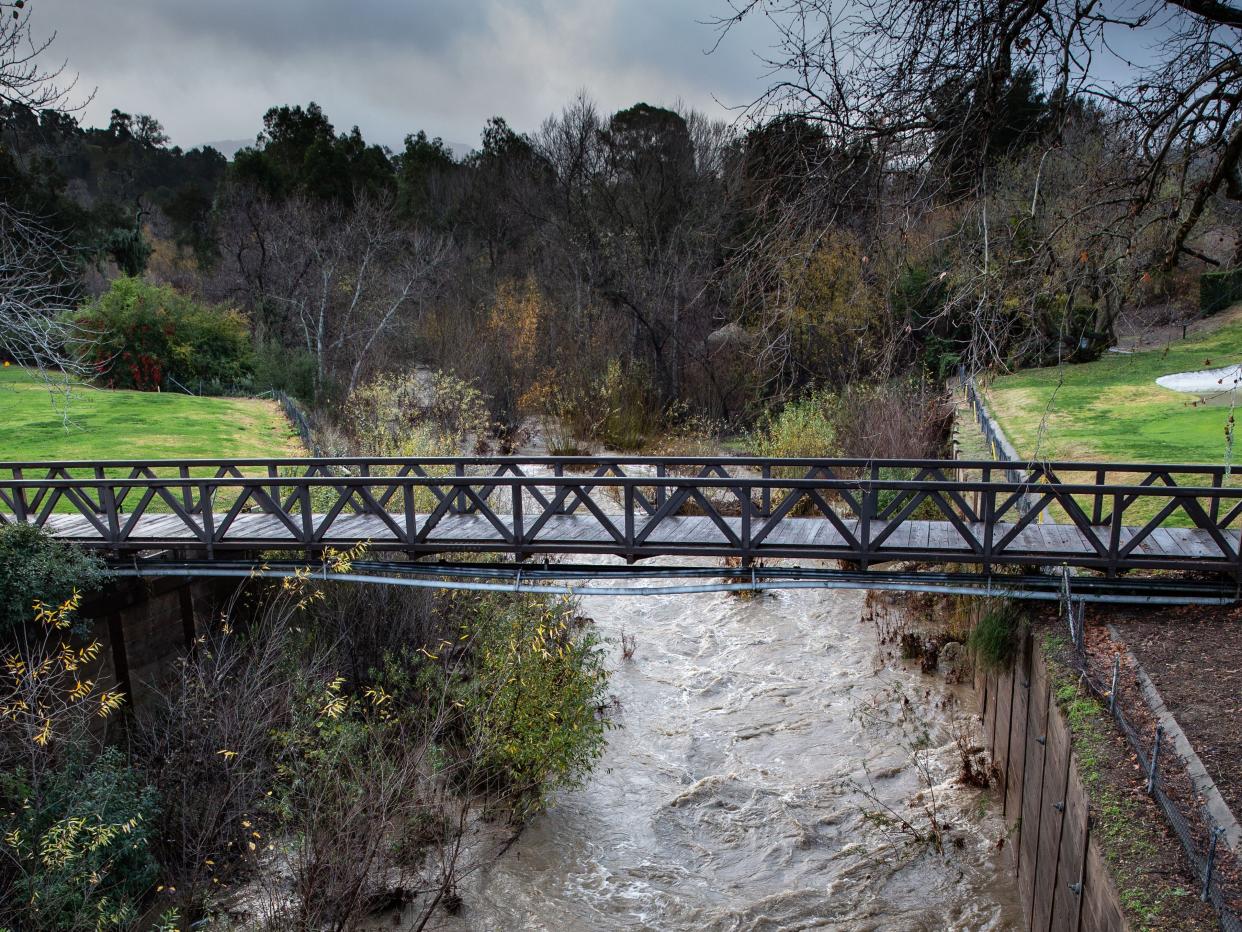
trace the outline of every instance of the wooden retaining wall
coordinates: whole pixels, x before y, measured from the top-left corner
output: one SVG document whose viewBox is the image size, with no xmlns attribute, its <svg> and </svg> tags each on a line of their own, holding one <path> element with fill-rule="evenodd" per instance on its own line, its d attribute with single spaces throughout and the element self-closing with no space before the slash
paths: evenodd
<svg viewBox="0 0 1242 932">
<path fill-rule="evenodd" d="M 976 687 L 983 719 L 984 738 L 999 771 L 999 789 L 1009 837 L 1008 846 L 1028 926 L 1034 932 L 1110 932 L 1127 929 L 1111 874 L 1092 837 L 1089 803 L 1080 779 L 1068 725 L 1056 705 L 1042 649 L 1029 635 L 1013 668 L 1004 671 L 976 672 Z"/>
<path fill-rule="evenodd" d="M 187 651 L 210 618 L 214 615 L 235 584 L 216 580 L 193 580 L 167 578 L 147 581 L 132 580 L 120 583 L 105 595 L 84 606 L 83 616 L 94 620 L 90 636 L 101 644 L 99 667 L 95 674 L 133 698 L 133 707 L 141 707 L 148 698 L 149 684 L 158 681 L 175 659 Z"/>
</svg>

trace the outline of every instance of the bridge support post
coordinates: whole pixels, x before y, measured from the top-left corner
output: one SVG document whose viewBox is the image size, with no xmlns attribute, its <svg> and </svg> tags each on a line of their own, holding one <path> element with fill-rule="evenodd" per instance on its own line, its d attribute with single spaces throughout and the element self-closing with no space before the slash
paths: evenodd
<svg viewBox="0 0 1242 932">
<path fill-rule="evenodd" d="M 861 511 L 859 523 L 859 534 L 861 549 L 859 568 L 864 571 L 868 568 L 872 537 L 872 518 L 877 511 L 878 497 L 878 490 L 875 485 L 879 478 L 879 467 L 873 464 L 870 468 L 869 473 L 870 485 L 861 498 Z"/>
<path fill-rule="evenodd" d="M 179 588 L 178 594 L 184 644 L 187 654 L 194 651 L 196 639 L 196 621 L 194 611 L 192 584 L 187 582 Z"/>
<path fill-rule="evenodd" d="M 107 621 L 111 646 L 114 673 L 119 691 L 124 694 L 124 707 L 127 712 L 132 712 L 133 706 L 133 692 L 129 666 L 124 637 L 124 627 L 121 613 L 113 611 L 108 617 Z"/>
<path fill-rule="evenodd" d="M 741 566 L 753 569 L 754 563 L 752 540 L 752 514 L 754 506 L 749 494 L 749 490 L 743 487 L 739 487 L 735 490 L 738 497 L 741 510 L 739 536 L 741 547 Z"/>
</svg>

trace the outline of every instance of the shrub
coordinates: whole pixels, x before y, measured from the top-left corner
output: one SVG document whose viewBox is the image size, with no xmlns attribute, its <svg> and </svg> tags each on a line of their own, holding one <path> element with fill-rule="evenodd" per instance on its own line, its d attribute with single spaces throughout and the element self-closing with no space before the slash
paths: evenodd
<svg viewBox="0 0 1242 932">
<path fill-rule="evenodd" d="M 293 350 L 273 344 L 264 344 L 255 355 L 254 366 L 254 386 L 263 390 L 278 390 L 309 405 L 317 402 L 315 390 L 316 362 L 313 354 L 305 351 Z"/>
<path fill-rule="evenodd" d="M 332 668 L 346 675 L 354 685 L 372 685 L 373 671 L 384 670 L 386 657 L 396 648 L 414 650 L 417 646 L 437 644 L 444 636 L 455 637 L 458 632 L 434 611 L 435 597 L 433 590 L 401 586 L 363 585 L 344 585 L 324 588 L 323 598 L 307 608 L 312 622 L 308 627 L 316 640 L 322 642 L 322 650 Z"/>
<path fill-rule="evenodd" d="M 1008 667 L 1017 655 L 1020 639 L 1026 624 L 1026 618 L 1018 604 L 1007 599 L 991 602 L 970 633 L 968 644 L 982 666 L 993 669 Z"/>
<path fill-rule="evenodd" d="M 227 879 L 250 856 L 257 813 L 275 775 L 280 748 L 274 734 L 289 724 L 294 691 L 301 682 L 321 675 L 314 660 L 295 658 L 293 622 L 316 593 L 304 577 L 278 587 L 252 582 L 239 588 L 223 611 L 223 625 L 201 636 L 194 651 L 179 659 L 150 707 L 138 718 L 134 744 L 140 761 L 163 801 L 158 834 L 160 860 L 182 903 L 196 909 L 221 878 Z"/>
<path fill-rule="evenodd" d="M 581 629 L 568 600 L 554 602 L 538 597 L 511 597 L 457 593 L 450 597 L 462 619 L 463 638 L 469 642 L 471 674 L 456 685 L 455 700 L 465 710 L 465 743 L 471 750 L 473 784 L 501 799 L 518 819 L 543 808 L 552 790 L 579 785 L 603 751 L 608 720 L 599 713 L 606 705 L 607 673 L 595 634 Z"/>
<path fill-rule="evenodd" d="M 342 677 L 298 682 L 291 725 L 276 736 L 282 748 L 277 780 L 266 806 L 292 841 L 278 846 L 290 873 L 292 903 L 280 918 L 302 929 L 350 928 L 390 894 L 399 852 L 416 868 L 425 860 L 413 839 L 399 837 L 410 824 L 429 821 L 439 809 L 433 756 L 425 734 L 403 721 L 390 694 L 380 689 L 354 692 Z"/>
<path fill-rule="evenodd" d="M 53 539 L 34 526 L 26 524 L 0 525 L 0 642 L 7 640 L 13 630 L 29 621 L 35 600 L 57 605 L 68 599 L 75 592 L 88 593 L 101 587 L 108 578 L 107 571 L 99 558 L 69 544 Z"/>
<path fill-rule="evenodd" d="M 131 277 L 114 279 L 108 291 L 73 315 L 75 323 L 88 335 L 74 349 L 108 387 L 158 390 L 168 386 L 170 377 L 196 391 L 219 391 L 248 383 L 254 371 L 248 319 L 240 312 L 223 306 L 204 306 L 171 288 Z"/>
<path fill-rule="evenodd" d="M 491 426 L 486 397 L 472 383 L 443 372 L 436 372 L 426 379 L 414 373 L 382 376 L 356 388 L 345 401 L 342 423 L 355 454 L 381 456 L 434 456 L 459 455 L 472 445 L 476 449 L 486 442 Z"/>
<path fill-rule="evenodd" d="M 836 433 L 832 417 L 835 397 L 825 391 L 815 391 L 800 399 L 787 402 L 776 415 L 769 414 L 751 440 L 757 455 L 768 457 L 819 458 L 833 456 L 836 451 Z"/>
<path fill-rule="evenodd" d="M 880 383 L 855 383 L 843 390 L 832 410 L 832 422 L 841 455 L 865 459 L 937 458 L 943 455 L 953 418 L 953 409 L 944 390 L 934 384 L 913 379 L 901 379 Z"/>
<path fill-rule="evenodd" d="M 69 932 L 125 927 L 139 919 L 139 907 L 158 877 L 158 865 L 150 847 L 157 810 L 155 790 L 143 783 L 115 748 L 107 748 L 93 760 L 80 749 L 42 783 L 33 782 L 26 771 L 19 769 L 0 774 L 0 828 L 11 872 L 0 908 L 0 920 L 23 930 Z"/>
<path fill-rule="evenodd" d="M 544 370 L 531 387 L 520 399 L 518 405 L 521 410 L 534 416 L 539 422 L 540 434 L 549 454 L 556 456 L 575 456 L 589 453 L 590 441 L 599 434 L 605 411 L 591 385 L 562 378 L 555 370 Z"/>
<path fill-rule="evenodd" d="M 748 443 L 755 455 L 766 457 L 809 458 L 826 458 L 836 454 L 836 433 L 832 421 L 831 410 L 835 403 L 835 397 L 825 391 L 814 391 L 802 398 L 788 402 L 775 414 L 769 412 L 750 437 Z M 772 468 L 772 477 L 786 479 L 800 479 L 805 477 L 808 468 L 802 466 Z M 795 506 L 795 514 L 815 510 L 812 501 L 803 497 Z M 774 502 L 791 490 L 774 488 L 771 493 Z"/>
<path fill-rule="evenodd" d="M 6 923 L 23 930 L 92 930 L 125 927 L 137 919 L 138 908 L 157 875 L 150 844 L 156 798 L 114 748 L 92 758 L 91 749 L 98 745 L 87 723 L 115 712 L 121 704 L 120 694 L 100 688 L 87 672 L 98 661 L 99 642 L 79 643 L 73 636 L 72 617 L 79 600 L 75 594 L 58 606 L 36 603 L 36 626 L 22 627 L 0 665 L 0 928 Z"/>
<path fill-rule="evenodd" d="M 476 811 L 482 807 L 520 818 L 542 806 L 548 792 L 580 781 L 603 748 L 604 658 L 567 603 L 497 594 L 441 596 L 431 605 L 423 594 L 379 587 L 328 593 L 310 569 L 276 584 L 253 580 L 242 586 L 222 615 L 222 623 L 180 661 L 161 701 L 140 718 L 135 744 L 142 766 L 159 792 L 158 853 L 181 904 L 197 914 L 220 882 L 247 870 L 258 925 L 267 928 L 353 928 L 361 918 L 393 904 L 411 905 L 416 928 L 436 910 L 457 908 L 460 878 L 506 847 Z M 324 572 L 348 572 L 360 550 L 328 554 Z"/>
<path fill-rule="evenodd" d="M 832 418 L 841 456 L 870 459 L 937 458 L 943 455 L 953 416 L 953 410 L 944 391 L 934 384 L 913 379 L 904 379 L 875 384 L 855 383 L 842 391 L 832 411 Z M 893 512 L 894 517 L 915 494 L 885 488 L 876 495 L 876 508 L 882 513 L 901 500 Z M 924 499 L 909 516 L 918 520 L 945 520 L 944 513 L 932 500 Z M 885 466 L 878 470 L 878 479 L 908 481 L 916 478 L 917 469 Z"/>
<path fill-rule="evenodd" d="M 88 720 L 97 715 L 105 718 L 121 706 L 122 694 L 100 688 L 88 673 L 99 657 L 99 641 L 79 642 L 73 635 L 73 617 L 80 599 L 76 593 L 57 606 L 36 602 L 34 610 L 37 626 L 19 628 L 0 665 L 0 768 L 22 763 L 36 781 L 61 762 L 62 748 L 86 737 Z"/>
<path fill-rule="evenodd" d="M 1233 304 L 1242 300 L 1242 267 L 1230 270 L 1207 272 L 1200 275 L 1200 310 L 1205 315 L 1215 314 Z"/>
<path fill-rule="evenodd" d="M 638 450 L 660 431 L 664 419 L 662 408 L 645 370 L 637 366 L 624 371 L 618 360 L 612 359 L 605 372 L 595 383 L 594 391 L 604 408 L 597 432 L 597 438 L 613 449 L 625 452 Z"/>
</svg>

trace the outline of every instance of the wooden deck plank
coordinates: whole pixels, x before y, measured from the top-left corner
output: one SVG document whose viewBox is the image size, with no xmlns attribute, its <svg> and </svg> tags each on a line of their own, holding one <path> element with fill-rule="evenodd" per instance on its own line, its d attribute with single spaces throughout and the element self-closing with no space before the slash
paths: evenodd
<svg viewBox="0 0 1242 932">
<path fill-rule="evenodd" d="M 809 539 L 812 546 L 826 548 L 844 548 L 848 546 L 840 531 L 829 521 L 824 518 L 814 523 L 813 531 Z M 851 524 L 856 522 L 845 523 L 848 530 Z"/>
<path fill-rule="evenodd" d="M 911 522 L 911 531 L 908 546 L 912 549 L 928 550 L 930 546 L 930 538 L 934 527 L 941 522 L 925 521 Z"/>
<path fill-rule="evenodd" d="M 786 517 L 781 523 L 788 526 L 787 536 L 790 546 L 801 547 L 811 546 L 814 539 L 815 529 L 819 521 L 826 523 L 826 519 L 819 519 L 803 517 L 790 518 Z"/>
<path fill-rule="evenodd" d="M 893 528 L 878 546 L 879 551 L 890 550 L 904 550 L 909 534 L 909 526 L 904 523 Z M 873 545 L 891 526 L 892 522 L 872 522 L 872 537 Z"/>
<path fill-rule="evenodd" d="M 1138 555 L 1146 557 L 1158 557 L 1163 555 L 1164 549 L 1161 543 L 1155 536 L 1155 528 L 1145 534 L 1140 541 L 1136 544 L 1131 552 Z M 1132 540 L 1138 534 L 1140 529 L 1136 529 L 1129 539 Z"/>
<path fill-rule="evenodd" d="M 973 549 L 970 543 L 956 526 L 948 522 L 938 522 L 930 529 L 928 546 L 930 550 L 971 552 Z"/>
<path fill-rule="evenodd" d="M 1170 528 L 1170 533 L 1176 537 L 1183 548 L 1195 558 L 1202 559 L 1219 559 L 1223 557 L 1218 544 L 1211 537 L 1208 531 L 1190 528 Z"/>
<path fill-rule="evenodd" d="M 1066 554 L 1072 553 L 1075 542 L 1071 537 L 1066 527 L 1058 523 L 1040 525 L 1041 533 L 1048 546 L 1055 549 L 1057 553 Z"/>
<path fill-rule="evenodd" d="M 1030 554 L 1032 561 L 1094 557 L 1096 553 L 1085 531 L 1068 523 L 1028 525 L 1003 551 L 1010 557 Z M 1195 528 L 1159 527 L 1150 532 L 1134 550 L 1132 555 L 1150 560 L 1221 560 L 1225 557 L 1209 531 Z M 806 516 L 781 519 L 758 549 L 850 550 L 840 532 L 824 517 Z M 910 520 L 903 522 L 881 546 L 880 551 L 921 552 L 972 551 L 957 528 L 949 521 Z M 712 548 L 729 547 L 729 540 L 709 515 L 663 517 L 646 541 L 644 546 L 680 550 L 698 544 Z M 596 516 L 580 508 L 575 514 L 551 516 L 530 543 L 546 546 L 620 546 Z M 275 545 L 300 543 L 301 517 L 290 515 L 298 534 L 276 515 L 256 510 L 238 514 L 218 543 Z M 476 514 L 447 514 L 435 525 L 425 543 L 431 546 L 467 543 L 505 547 L 504 535 L 487 516 Z M 319 527 L 326 516 L 317 513 L 312 518 L 324 541 L 336 545 L 364 540 L 390 544 L 401 539 L 386 520 L 376 514 L 340 513 L 325 530 Z M 201 529 L 201 518 L 161 512 L 141 516 L 129 533 L 129 541 L 149 546 L 163 542 L 180 547 L 197 540 L 198 536 L 188 520 Z M 70 513 L 48 515 L 45 529 L 60 538 L 98 544 L 102 536 L 85 515 Z M 624 528 L 624 514 L 605 512 L 620 533 Z M 636 514 L 635 530 L 641 532 L 651 519 L 645 512 Z M 1005 522 L 993 530 L 997 543 L 1014 525 Z M 1123 547 L 1139 529 L 1126 526 L 1120 535 Z M 1221 532 L 1234 548 L 1240 533 L 1232 529 Z M 740 517 L 723 519 L 740 536 Z M 525 522 L 528 529 L 542 512 L 536 506 Z M 496 519 L 506 528 L 513 526 L 511 516 L 500 514 Z M 404 528 L 404 516 L 395 514 L 389 516 L 397 528 Z M 872 522 L 873 539 L 885 529 L 883 522 Z M 858 534 L 858 520 L 850 517 L 846 526 Z M 970 527 L 982 542 L 982 524 L 974 523 Z M 416 515 L 416 526 L 421 529 L 430 515 Z M 213 527 L 218 529 L 226 515 L 215 513 Z M 765 520 L 755 517 L 751 525 L 757 530 Z M 1110 528 L 1098 529 L 1106 541 Z"/>
<path fill-rule="evenodd" d="M 679 530 L 673 539 L 675 543 L 684 544 L 702 543 L 708 545 L 727 544 L 727 539 L 722 532 L 709 517 L 696 515 L 679 519 L 681 523 Z"/>
<path fill-rule="evenodd" d="M 1189 556 L 1178 537 L 1170 533 L 1168 529 L 1164 528 L 1157 528 L 1153 533 L 1153 537 L 1157 542 L 1163 554 Z"/>
</svg>

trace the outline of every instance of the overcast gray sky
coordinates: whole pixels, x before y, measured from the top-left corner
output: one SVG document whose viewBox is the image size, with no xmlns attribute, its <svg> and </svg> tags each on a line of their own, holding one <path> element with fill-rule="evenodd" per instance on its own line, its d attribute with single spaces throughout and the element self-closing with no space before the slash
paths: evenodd
<svg viewBox="0 0 1242 932">
<path fill-rule="evenodd" d="M 358 123 L 367 139 L 398 147 L 405 134 L 420 129 L 455 143 L 476 144 L 485 118 L 498 113 L 520 130 L 530 131 L 584 89 L 607 111 L 640 101 L 668 105 L 679 101 L 722 117 L 730 116 L 725 106 L 748 102 L 761 88 L 762 66 L 752 53 L 772 40 L 761 18 L 735 32 L 710 56 L 715 30 L 704 22 L 729 10 L 723 0 L 217 0 L 40 0 L 33 15 L 36 32 L 57 31 L 54 54 L 80 75 L 80 88 L 98 90 L 83 119 L 89 125 L 105 124 L 111 108 L 153 114 L 163 122 L 174 143 L 187 147 L 213 140 L 254 138 L 265 110 L 273 104 L 319 102 L 340 131 Z"/>
</svg>

